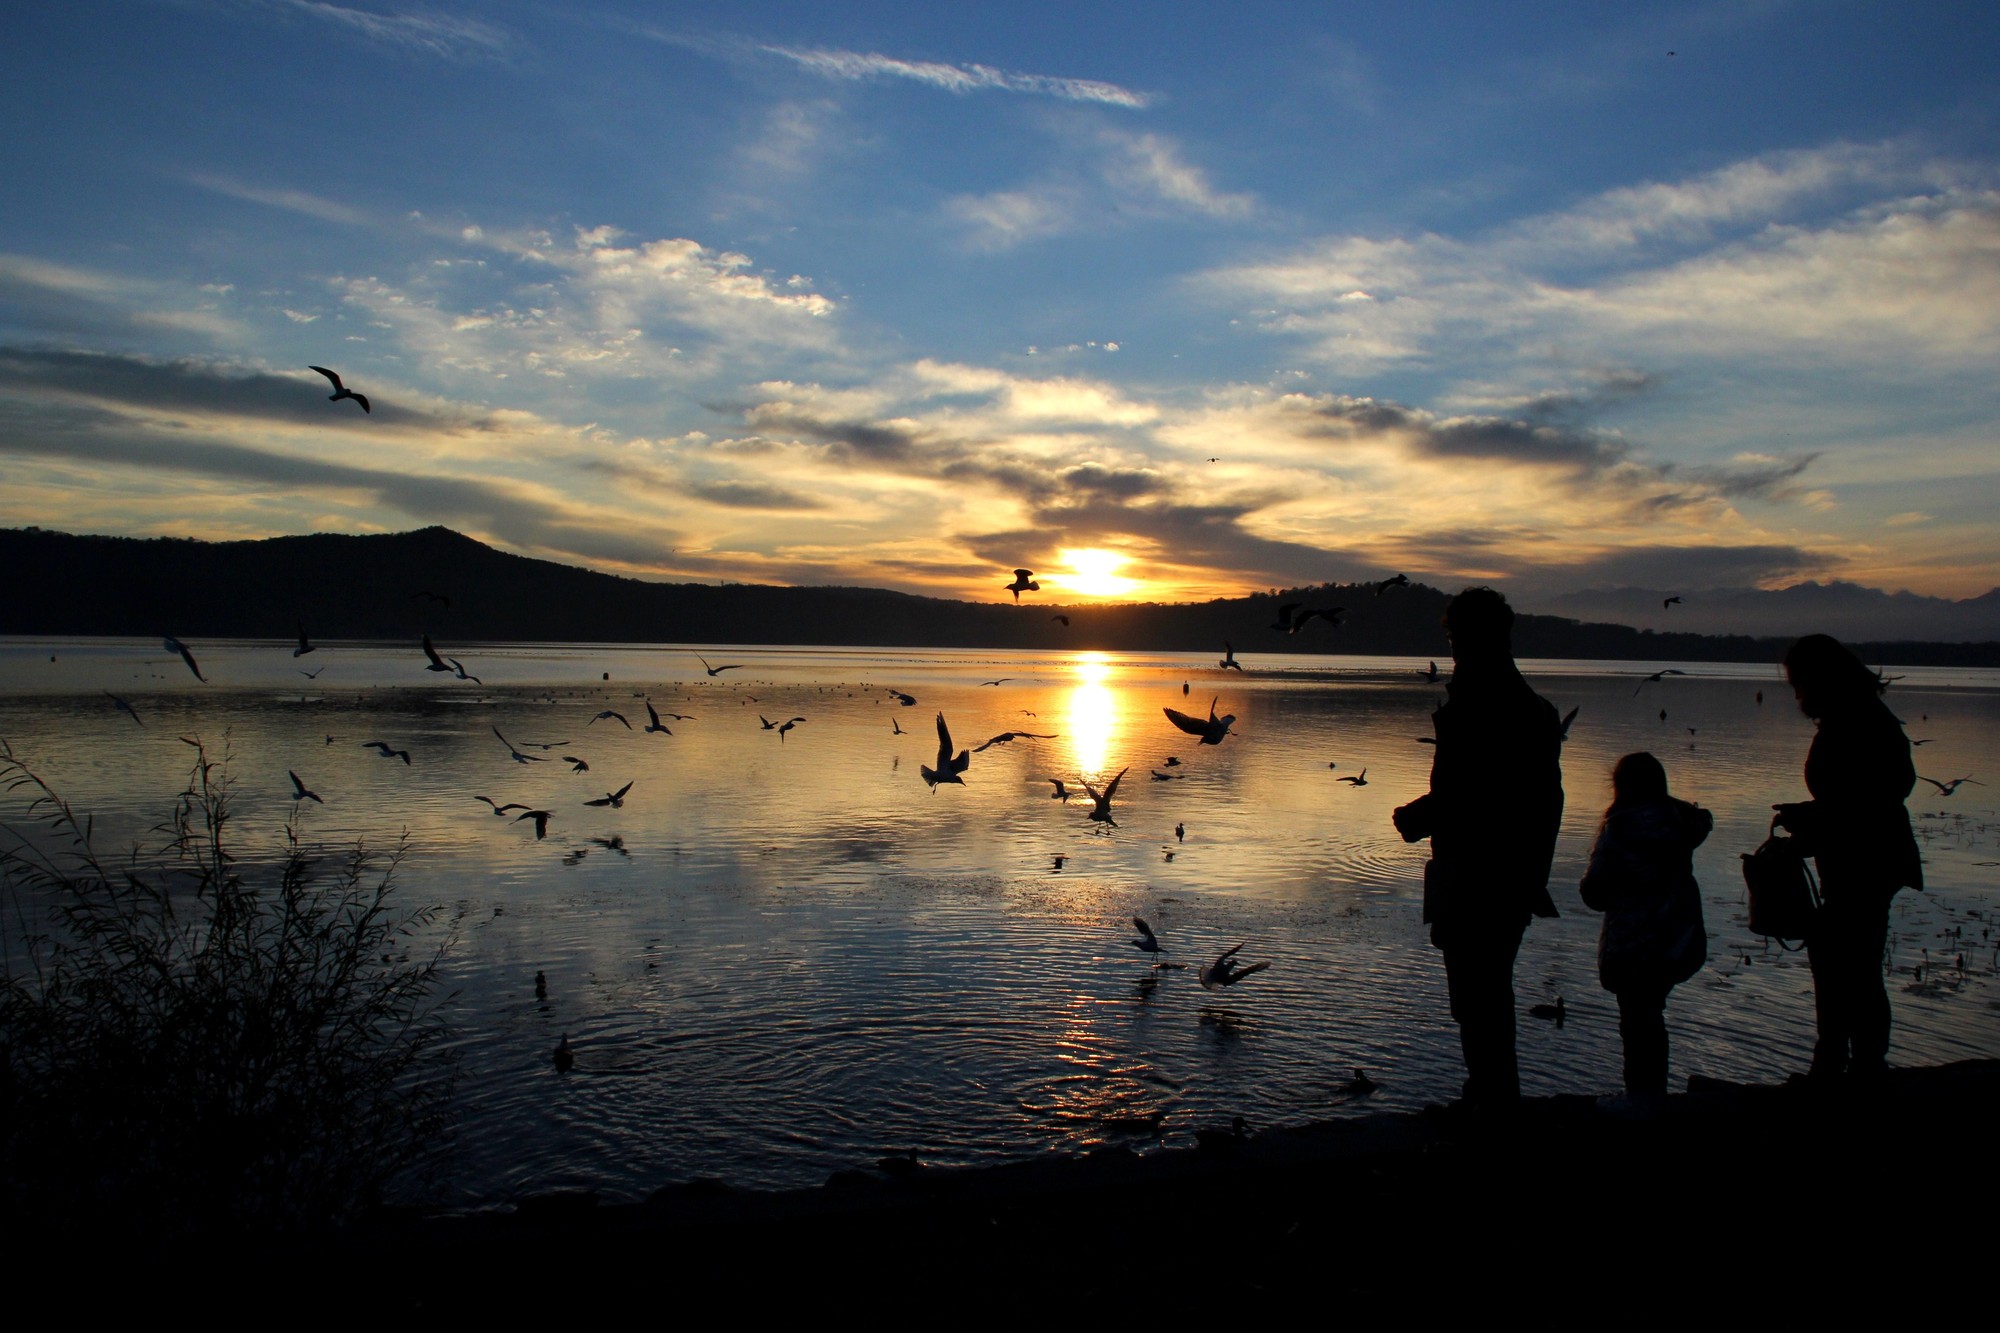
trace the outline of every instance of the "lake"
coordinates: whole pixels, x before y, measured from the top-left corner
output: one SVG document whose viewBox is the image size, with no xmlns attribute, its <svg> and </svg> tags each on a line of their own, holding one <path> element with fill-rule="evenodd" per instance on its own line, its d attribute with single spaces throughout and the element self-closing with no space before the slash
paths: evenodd
<svg viewBox="0 0 2000 1333">
<path fill-rule="evenodd" d="M 292 810 L 290 770 L 325 799 L 298 807 L 303 837 L 330 846 L 412 840 L 398 883 L 407 903 L 441 903 L 456 934 L 447 969 L 461 1057 L 460 1135 L 446 1202 L 476 1208 L 551 1189 L 594 1189 L 623 1200 L 693 1176 L 788 1188 L 901 1151 L 938 1164 L 990 1163 L 1123 1141 L 1144 1152 L 1243 1116 L 1254 1129 L 1449 1101 L 1463 1078 L 1439 960 L 1418 919 L 1424 845 L 1402 844 L 1389 813 L 1427 788 L 1429 714 L 1443 696 L 1421 659 L 1241 655 L 1241 675 L 1206 655 L 570 645 L 443 645 L 479 682 L 430 673 L 417 646 L 331 643 L 295 660 L 289 642 L 193 642 L 207 685 L 155 640 L 0 640 L 0 739 L 96 823 L 99 849 L 125 847 L 168 814 L 192 760 L 182 734 L 229 749 L 241 845 L 273 849 Z M 1563 916 L 1531 925 L 1515 976 L 1521 1005 L 1565 997 L 1565 1026 L 1521 1019 L 1524 1091 L 1610 1093 L 1621 1086 L 1615 1001 L 1596 984 L 1597 921 L 1574 888 L 1619 755 L 1648 748 L 1665 762 L 1675 793 L 1714 811 L 1716 831 L 1696 856 L 1711 938 L 1709 964 L 1668 1003 L 1673 1076 L 1775 1081 L 1806 1066 L 1814 1027 L 1807 965 L 1747 934 L 1738 857 L 1764 838 L 1772 801 L 1804 799 L 1800 768 L 1813 731 L 1773 665 L 1526 661 L 1528 678 L 1559 710 L 1580 709 L 1563 756 L 1568 805 L 1551 888 Z M 1993 888 L 2000 851 L 2000 672 L 1910 668 L 1887 696 L 1915 740 L 1919 773 L 1996 782 L 1911 796 L 1930 888 L 1897 896 L 1892 917 L 1893 1064 L 2000 1057 Z M 941 710 L 959 748 L 1009 731 L 1038 732 L 975 753 L 963 786 L 926 787 Z M 1233 945 L 1270 968 L 1225 991 L 1202 990 L 1197 968 Z M 1049 780 L 1104 782 L 1124 768 L 1110 828 L 1089 821 L 1089 799 L 1059 800 Z M 1204 715 L 1212 697 L 1236 728 L 1219 747 L 1173 729 L 1162 708 Z M 552 811 L 545 840 L 474 797 Z M 1133 915 L 1152 923 L 1174 969 L 1133 949 Z M 1363 1102 L 1339 1090 L 1358 1066 L 1382 1085 Z M 549 1059 L 564 1033 L 578 1060 L 566 1076 Z M 664 715 L 672 734 L 644 733 L 647 700 Z M 364 747 L 377 739 L 412 754 L 408 765 Z M 1128 1122 L 1158 1114 L 1161 1135 L 1133 1134 Z M 630 783 L 621 807 L 585 805 Z"/>
</svg>

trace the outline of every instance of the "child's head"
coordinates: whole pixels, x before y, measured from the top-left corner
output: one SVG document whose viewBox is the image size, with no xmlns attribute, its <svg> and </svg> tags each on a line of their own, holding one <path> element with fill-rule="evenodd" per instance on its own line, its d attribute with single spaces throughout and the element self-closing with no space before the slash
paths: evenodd
<svg viewBox="0 0 2000 1333">
<path fill-rule="evenodd" d="M 1661 763 L 1648 752 L 1635 752 L 1623 756 L 1614 766 L 1612 777 L 1614 797 L 1612 808 L 1667 800 L 1669 796 L 1667 775 Z"/>
</svg>

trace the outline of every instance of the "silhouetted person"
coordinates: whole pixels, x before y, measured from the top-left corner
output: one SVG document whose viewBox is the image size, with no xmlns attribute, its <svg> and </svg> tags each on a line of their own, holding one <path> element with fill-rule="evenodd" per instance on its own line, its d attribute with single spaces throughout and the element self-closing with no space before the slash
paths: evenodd
<svg viewBox="0 0 2000 1333">
<path fill-rule="evenodd" d="M 1447 702 L 1433 714 L 1436 741 L 1429 793 L 1394 811 L 1395 826 L 1407 842 L 1431 838 L 1432 856 L 1425 868 L 1424 916 L 1434 944 L 1443 952 L 1452 1015 L 1459 1025 L 1467 1073 L 1464 1097 L 1473 1106 L 1509 1106 L 1519 1099 L 1512 969 L 1529 917 L 1557 915 L 1546 887 L 1564 802 L 1560 768 L 1561 728 L 1555 708 L 1531 689 L 1512 661 L 1512 611 L 1501 594 L 1489 588 L 1470 588 L 1451 599 L 1443 618 L 1454 662 Z"/>
<path fill-rule="evenodd" d="M 1585 905 L 1605 914 L 1600 934 L 1599 967 L 1601 985 L 1617 997 L 1624 1050 L 1624 1087 L 1639 1105 L 1666 1095 L 1669 1046 L 1663 1011 L 1670 989 L 1695 974 L 1706 959 L 1706 937 L 1692 857 L 1714 827 L 1710 812 L 1670 796 L 1665 769 L 1653 755 L 1639 751 L 1620 758 L 1613 771 L 1613 799 L 1591 849 L 1588 867 L 1579 887 Z"/>
<path fill-rule="evenodd" d="M 1817 1008 L 1818 1034 L 1810 1072 L 1816 1078 L 1879 1074 L 1885 1066 L 1891 1014 L 1882 971 L 1890 901 L 1899 887 L 1923 888 L 1920 859 L 1905 802 L 1915 780 L 1910 742 L 1881 697 L 1887 683 L 1829 635 L 1809 635 L 1795 642 L 1784 657 L 1784 668 L 1803 712 L 1819 724 L 1803 769 L 1810 802 L 1777 805 L 1776 824 L 1800 838 L 1817 863 L 1823 905 L 1806 937 Z"/>
</svg>

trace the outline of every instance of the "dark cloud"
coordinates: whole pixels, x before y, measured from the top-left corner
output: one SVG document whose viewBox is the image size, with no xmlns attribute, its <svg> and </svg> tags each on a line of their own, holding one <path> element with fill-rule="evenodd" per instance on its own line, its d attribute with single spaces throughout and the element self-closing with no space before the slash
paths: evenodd
<svg viewBox="0 0 2000 1333">
<path fill-rule="evenodd" d="M 837 450 L 870 462 L 903 462 L 911 458 L 926 441 L 906 428 L 853 421 L 823 420 L 783 404 L 767 404 L 749 408 L 744 415 L 749 424 L 762 431 L 787 433 L 820 443 L 835 446 Z"/>
<path fill-rule="evenodd" d="M 1308 437 L 1347 439 L 1395 435 L 1425 456 L 1447 459 L 1477 459 L 1562 468 L 1584 472 L 1600 472 L 1624 460 L 1630 447 L 1613 435 L 1555 423 L 1553 400 L 1544 400 L 1541 419 L 1480 416 L 1441 418 L 1427 412 L 1380 400 L 1327 396 L 1300 403 L 1288 400 L 1283 406 L 1298 433 Z"/>
<path fill-rule="evenodd" d="M 96 463 L 223 479 L 290 493 L 318 489 L 360 491 L 422 523 L 439 523 L 478 530 L 514 546 L 645 567 L 655 567 L 675 538 L 667 533 L 631 534 L 621 524 L 597 523 L 510 489 L 474 479 L 367 468 L 258 449 L 183 432 L 150 432 L 105 409 L 67 405 L 28 405 L 0 400 L 0 455 L 52 458 L 67 463 Z"/>
<path fill-rule="evenodd" d="M 686 486 L 686 493 L 719 505 L 736 508 L 793 511 L 819 510 L 826 507 L 824 503 L 809 496 L 774 485 L 752 482 L 719 480 L 691 483 Z"/>
<path fill-rule="evenodd" d="M 491 418 L 470 411 L 438 412 L 402 407 L 371 392 L 364 378 L 347 378 L 348 387 L 371 398 L 372 413 L 364 416 L 353 403 L 327 401 L 330 388 L 321 376 L 308 371 L 303 379 L 255 371 L 237 371 L 193 360 L 156 360 L 124 355 L 56 349 L 0 347 L 0 393 L 61 396 L 116 403 L 159 411 L 199 413 L 310 425 L 351 424 L 358 418 L 372 431 L 454 433 L 495 428 Z"/>
<path fill-rule="evenodd" d="M 1683 546 L 1665 545 L 1624 548 L 1576 561 L 1524 564 L 1516 574 L 1526 595 L 1550 596 L 1567 589 L 1631 587 L 1678 589 L 1752 586 L 1767 583 L 1823 576 L 1839 569 L 1847 560 L 1842 554 L 1779 543 L 1729 546 Z"/>
</svg>

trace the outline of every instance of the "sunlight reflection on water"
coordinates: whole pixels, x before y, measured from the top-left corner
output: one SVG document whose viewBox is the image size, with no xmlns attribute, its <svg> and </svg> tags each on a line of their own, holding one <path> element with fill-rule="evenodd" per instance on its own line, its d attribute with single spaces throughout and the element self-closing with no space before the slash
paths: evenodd
<svg viewBox="0 0 2000 1333">
<path fill-rule="evenodd" d="M 1240 1114 L 1259 1127 L 1450 1098 L 1461 1076 L 1438 965 L 1416 917 L 1422 851 L 1395 838 L 1388 813 L 1427 784 L 1429 715 L 1442 693 L 1418 660 L 1242 656 L 1248 676 L 1218 671 L 1211 655 L 727 649 L 742 668 L 711 679 L 684 649 L 509 644 L 457 651 L 485 685 L 428 678 L 414 649 L 326 644 L 309 681 L 278 644 L 199 644 L 208 687 L 150 642 L 0 643 L 0 738 L 99 821 L 99 846 L 123 847 L 165 815 L 192 756 L 177 736 L 229 737 L 245 847 L 270 846 L 291 808 L 289 769 L 328 799 L 302 813 L 305 835 L 332 844 L 411 831 L 405 894 L 448 904 L 460 936 L 449 967 L 466 1070 L 456 1201 L 471 1205 L 564 1186 L 629 1197 L 692 1175 L 789 1186 L 898 1150 L 939 1162 L 985 1162 L 1118 1140 L 1149 1146 L 1148 1117 L 1163 1113 L 1166 1143 Z M 1773 1079 L 1803 1065 L 1813 1022 L 1804 958 L 1766 950 L 1744 931 L 1737 854 L 1761 841 L 1771 800 L 1798 799 L 1809 730 L 1772 668 L 1690 664 L 1686 676 L 1644 683 L 1663 664 L 1527 663 L 1538 690 L 1579 716 L 1564 757 L 1569 802 L 1552 887 L 1564 917 L 1532 927 L 1516 976 L 1523 1004 L 1562 993 L 1572 1015 L 1564 1029 L 1522 1021 L 1528 1091 L 1609 1091 L 1619 1080 L 1615 1005 L 1595 984 L 1595 928 L 1574 887 L 1618 755 L 1649 747 L 1667 764 L 1676 792 L 1715 810 L 1718 828 L 1697 859 L 1713 939 L 1710 963 L 1669 1005 L 1675 1075 Z M 2000 1055 L 1992 911 L 1997 786 L 1914 798 L 1931 891 L 1898 896 L 1894 921 L 1895 1062 Z M 1891 692 L 1927 774 L 2000 774 L 2000 676 L 1915 670 Z M 915 770 L 934 757 L 939 709 L 964 748 L 1009 730 L 1060 734 L 999 744 L 975 756 L 964 786 L 928 791 Z M 1048 778 L 1104 780 L 1129 766 L 1111 830 L 1087 821 L 1088 801 L 1055 801 Z M 1193 969 L 1234 943 L 1272 969 L 1229 991 L 1202 991 Z M 1202 713 L 1217 694 L 1237 731 L 1218 747 L 1172 729 L 1160 709 Z M 553 811 L 546 842 L 473 797 Z M 1130 947 L 1130 916 L 1146 916 L 1170 950 L 1163 969 Z M 673 718 L 665 736 L 592 719 L 609 708 L 643 726 L 646 701 Z M 1356 1065 L 1384 1086 L 1358 1109 L 1335 1091 Z M 547 1054 L 565 1031 L 580 1054 L 574 1074 L 557 1077 Z M 376 738 L 413 753 L 408 767 L 362 747 Z M 623 809 L 583 805 L 631 781 Z M 781 740 L 759 716 L 807 718 Z M 118 713 L 104 690 L 130 699 L 146 725 Z M 529 755 L 515 763 L 494 728 Z"/>
</svg>

